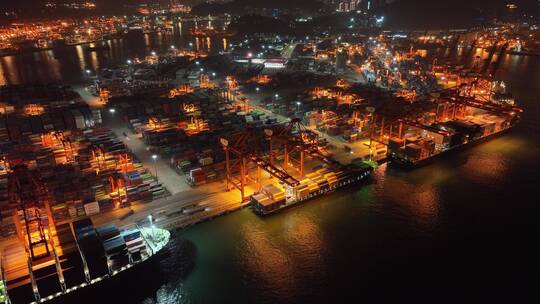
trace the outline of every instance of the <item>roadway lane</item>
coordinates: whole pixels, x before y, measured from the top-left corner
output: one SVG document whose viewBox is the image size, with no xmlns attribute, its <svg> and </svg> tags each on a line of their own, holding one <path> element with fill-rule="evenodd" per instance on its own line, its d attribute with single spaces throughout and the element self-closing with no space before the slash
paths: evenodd
<svg viewBox="0 0 540 304">
<path fill-rule="evenodd" d="M 169 164 L 169 160 L 159 157 L 154 161 L 152 158 L 153 153 L 147 150 L 147 146 L 128 129 L 122 121 L 119 113 L 109 113 L 106 108 L 102 108 L 102 117 L 103 121 L 102 126 L 110 129 L 116 134 L 143 165 L 143 167 L 150 171 L 163 185 L 171 194 L 176 194 L 191 188 L 186 182 L 184 177 L 177 174 Z M 93 108 L 100 107 L 99 98 L 93 96 L 86 91 L 83 86 L 75 86 L 74 88 L 80 95 L 83 100 Z M 124 137 L 123 133 L 128 134 L 128 138 Z"/>
<path fill-rule="evenodd" d="M 159 157 L 154 161 L 152 158 L 153 153 L 147 150 L 147 145 L 127 128 L 121 120 L 118 113 L 113 114 L 109 113 L 103 113 L 103 126 L 112 130 L 123 142 L 144 166 L 147 169 L 164 185 L 171 194 L 176 194 L 192 188 L 187 183 L 184 176 L 179 175 L 169 164 L 169 159 Z M 123 136 L 123 133 L 128 134 L 127 138 Z"/>
</svg>

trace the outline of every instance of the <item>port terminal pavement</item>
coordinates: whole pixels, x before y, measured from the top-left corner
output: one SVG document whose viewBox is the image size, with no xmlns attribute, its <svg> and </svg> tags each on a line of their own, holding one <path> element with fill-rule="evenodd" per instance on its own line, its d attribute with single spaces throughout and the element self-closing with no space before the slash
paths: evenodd
<svg viewBox="0 0 540 304">
<path fill-rule="evenodd" d="M 306 126 L 311 130 L 317 133 L 320 137 L 325 139 L 332 148 L 329 152 L 333 153 L 332 158 L 345 165 L 350 164 L 352 160 L 360 158 L 365 159 L 369 159 L 371 153 L 369 145 L 370 143 L 369 139 L 363 139 L 352 143 L 348 142 L 343 139 L 336 136 L 332 136 L 326 133 L 320 131 L 312 127 Z M 236 95 L 236 98 L 246 97 L 249 102 L 250 107 L 266 113 L 278 119 L 278 122 L 285 123 L 289 121 L 288 117 L 274 113 L 267 109 L 261 106 L 261 102 L 266 97 L 270 97 L 270 94 L 260 93 L 241 93 L 241 95 Z M 348 146 L 351 150 L 345 150 L 343 146 Z"/>
<path fill-rule="evenodd" d="M 166 159 L 158 158 L 154 161 L 150 152 L 145 144 L 125 127 L 118 113 L 111 113 L 103 107 L 103 126 L 112 130 L 118 136 L 149 171 L 156 175 L 156 167 L 159 180 L 172 195 L 147 203 L 135 203 L 129 208 L 117 209 L 111 212 L 90 216 L 97 227 L 107 223 L 114 223 L 121 227 L 133 223 L 137 223 L 143 226 L 149 224 L 148 216 L 152 214 L 153 222 L 157 227 L 169 229 L 184 227 L 228 213 L 246 206 L 248 202 L 241 202 L 239 191 L 235 189 L 227 191 L 225 180 L 213 182 L 193 188 L 188 185 L 184 176 L 180 175 L 171 168 Z M 350 163 L 354 158 L 368 158 L 370 154 L 368 143 L 361 141 L 351 144 L 339 138 L 314 130 L 328 141 L 333 147 L 333 158 L 344 164 Z M 288 122 L 288 118 L 282 115 L 277 115 L 260 106 L 260 101 L 263 95 L 255 95 L 249 94 L 250 106 L 276 117 L 281 122 Z M 83 100 L 93 107 L 102 107 L 99 98 L 93 96 L 82 87 L 75 87 Z M 262 184 L 277 183 L 276 178 L 272 179 L 267 173 L 263 173 Z M 246 197 L 257 191 L 256 185 L 247 185 L 246 190 Z M 312 168 L 321 164 L 314 160 L 308 160 L 305 168 Z M 351 148 L 353 153 L 342 148 L 345 144 Z M 124 132 L 128 135 L 128 138 L 122 136 Z M 252 168 L 251 172 L 256 170 Z"/>
</svg>

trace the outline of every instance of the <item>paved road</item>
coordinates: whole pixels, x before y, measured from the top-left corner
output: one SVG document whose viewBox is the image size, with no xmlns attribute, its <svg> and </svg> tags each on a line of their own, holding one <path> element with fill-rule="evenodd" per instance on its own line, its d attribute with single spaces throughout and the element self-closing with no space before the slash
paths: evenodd
<svg viewBox="0 0 540 304">
<path fill-rule="evenodd" d="M 119 113 L 110 113 L 104 109 L 102 114 L 103 126 L 112 130 L 124 143 L 144 166 L 147 169 L 161 182 L 170 193 L 175 194 L 190 189 L 185 180 L 184 176 L 179 176 L 169 165 L 169 159 L 164 159 L 159 157 L 154 161 L 152 157 L 153 153 L 147 150 L 147 146 L 128 129 L 122 121 Z M 99 98 L 93 96 L 86 91 L 83 86 L 75 86 L 74 89 L 80 94 L 82 99 L 92 107 L 100 107 Z M 124 133 L 128 135 L 128 138 L 123 136 Z"/>
<path fill-rule="evenodd" d="M 239 208 L 243 205 L 239 202 L 237 193 L 223 191 L 226 187 L 221 188 L 218 182 L 218 185 L 212 184 L 190 189 L 170 196 L 147 203 L 136 204 L 128 208 L 118 209 L 111 212 L 92 216 L 93 223 L 97 226 L 107 223 L 115 223 L 119 226 L 123 226 L 136 223 L 148 224 L 148 215 L 151 214 L 154 222 L 157 226 L 167 228 L 185 226 L 181 224 L 190 224 L 203 218 L 213 216 L 225 211 Z M 121 220 L 122 216 L 126 216 L 132 210 L 133 214 Z"/>
<path fill-rule="evenodd" d="M 124 143 L 144 166 L 147 169 L 166 187 L 169 192 L 176 194 L 191 188 L 186 182 L 185 177 L 178 174 L 176 172 L 169 164 L 169 159 L 159 157 L 154 161 L 152 157 L 154 154 L 147 150 L 147 145 L 127 128 L 120 120 L 119 114 L 103 113 L 103 126 L 110 129 L 115 132 Z M 123 136 L 123 133 L 128 134 L 127 138 Z"/>
<path fill-rule="evenodd" d="M 344 74 L 344 76 L 345 80 L 349 82 L 356 83 L 366 84 L 367 80 L 362 71 L 361 66 L 355 64 L 351 64 L 349 65 L 351 69 L 352 70 L 347 70 Z"/>
<path fill-rule="evenodd" d="M 89 93 L 85 88 L 85 86 L 81 85 L 76 85 L 78 86 L 73 86 L 73 90 L 77 92 L 81 97 L 84 101 L 92 107 L 99 107 L 101 106 L 101 102 L 99 97 L 96 97 Z"/>
<path fill-rule="evenodd" d="M 294 54 L 295 49 L 296 49 L 299 44 L 298 43 L 294 43 L 289 45 L 282 51 L 282 54 L 283 58 L 287 59 L 291 59 Z"/>
</svg>

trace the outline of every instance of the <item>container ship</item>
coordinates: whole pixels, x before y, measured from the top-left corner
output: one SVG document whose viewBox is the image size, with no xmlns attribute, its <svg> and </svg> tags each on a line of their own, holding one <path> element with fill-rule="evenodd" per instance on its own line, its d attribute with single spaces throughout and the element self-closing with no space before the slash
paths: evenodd
<svg viewBox="0 0 540 304">
<path fill-rule="evenodd" d="M 440 157 L 473 145 L 484 142 L 505 133 L 515 126 L 519 121 L 519 115 L 520 109 L 514 107 L 515 111 L 510 111 L 506 113 L 477 113 L 456 119 L 449 120 L 444 122 L 437 122 L 429 125 L 413 124 L 409 125 L 408 132 L 401 138 L 389 138 L 387 157 L 391 161 L 390 164 L 405 168 L 415 168 L 426 164 Z"/>
<path fill-rule="evenodd" d="M 261 191 L 251 196 L 251 206 L 256 213 L 263 216 L 272 214 L 289 207 L 301 204 L 306 201 L 334 191 L 347 186 L 361 183 L 372 175 L 373 167 L 365 163 L 358 165 L 354 165 L 344 166 L 337 170 L 329 168 L 322 168 L 310 173 L 293 185 L 286 185 L 284 189 L 272 184 L 263 186 Z"/>
<path fill-rule="evenodd" d="M 53 302 L 60 303 L 63 298 L 74 297 L 78 293 L 94 288 L 99 288 L 109 280 L 114 280 L 121 274 L 135 271 L 154 260 L 169 242 L 170 234 L 167 230 L 156 228 L 142 228 L 135 224 L 118 229 L 114 224 L 108 224 L 95 228 L 89 217 L 74 222 L 58 225 L 55 232 L 48 239 L 49 247 L 43 245 L 38 256 L 34 256 L 34 251 L 23 246 L 19 242 L 5 245 L 3 249 L 2 270 L 0 285 L 0 303 L 20 304 Z"/>
</svg>

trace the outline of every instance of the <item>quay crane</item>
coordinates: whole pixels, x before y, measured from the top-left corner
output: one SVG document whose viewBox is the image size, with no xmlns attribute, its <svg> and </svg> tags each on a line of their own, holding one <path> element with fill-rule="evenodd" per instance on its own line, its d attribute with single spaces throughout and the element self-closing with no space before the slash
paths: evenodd
<svg viewBox="0 0 540 304">
<path fill-rule="evenodd" d="M 299 184 L 299 180 L 289 174 L 286 170 L 296 164 L 300 177 L 304 176 L 304 162 L 307 155 L 314 157 L 331 166 L 341 168 L 342 164 L 325 156 L 320 150 L 321 140 L 317 133 L 303 126 L 298 118 L 294 118 L 286 125 L 278 125 L 264 129 L 264 135 L 260 129 L 248 128 L 242 133 L 232 136 L 228 139 L 222 138 L 221 143 L 225 152 L 226 166 L 227 189 L 236 188 L 241 192 L 242 200 L 245 201 L 245 186 L 250 178 L 248 165 L 253 162 L 257 167 L 257 175 L 254 180 L 257 184 L 259 189 L 261 188 L 261 170 L 268 172 L 271 176 L 275 177 L 283 183 L 293 187 Z M 276 164 L 276 157 L 282 154 L 284 160 L 280 169 Z M 264 141 L 269 145 L 267 157 L 263 157 Z M 238 178 L 232 175 L 239 172 Z M 299 154 L 299 159 L 294 158 Z"/>
<path fill-rule="evenodd" d="M 8 191 L 10 203 L 18 205 L 18 210 L 22 211 L 22 219 L 17 211 L 13 214 L 16 225 L 19 239 L 24 243 L 24 247 L 27 254 L 28 275 L 26 278 L 30 280 L 35 298 L 38 302 L 41 298 L 40 293 L 40 281 L 52 276 L 57 276 L 59 285 L 58 286 L 59 290 L 65 291 L 66 287 L 64 278 L 52 235 L 54 234 L 51 230 L 54 226 L 46 188 L 33 177 L 26 165 L 16 165 L 9 177 Z M 48 224 L 43 223 L 42 212 L 44 208 L 47 214 Z"/>
<path fill-rule="evenodd" d="M 275 166 L 271 163 L 259 156 L 258 149 L 261 145 L 258 141 L 261 137 L 254 134 L 256 130 L 252 128 L 247 128 L 244 132 L 230 137 L 229 139 L 221 138 L 220 142 L 224 149 L 226 161 L 226 171 L 227 189 L 231 191 L 231 187 L 238 189 L 241 193 L 242 202 L 246 200 L 245 191 L 245 187 L 248 181 L 249 175 L 248 163 L 253 162 L 257 167 L 257 176 L 255 180 L 260 190 L 261 186 L 261 170 L 264 170 L 281 181 L 289 185 L 295 185 L 300 182 L 283 170 Z M 239 177 L 235 177 L 232 173 L 240 173 Z"/>
<path fill-rule="evenodd" d="M 40 209 L 47 203 L 43 200 L 46 195 L 46 190 L 34 179 L 25 165 L 18 165 L 13 168 L 13 172 L 9 175 L 9 199 L 11 203 L 16 204 L 21 211 L 24 223 L 24 227 L 20 227 L 21 219 L 17 221 L 19 237 L 26 240 L 31 258 L 35 260 L 41 258 L 46 257 L 50 255 L 50 248 L 45 233 L 44 227 L 42 222 Z"/>
<path fill-rule="evenodd" d="M 275 129 L 277 130 L 271 132 L 267 131 L 264 133 L 269 137 L 270 151 L 270 160 L 273 164 L 274 154 L 274 142 L 276 141 L 284 147 L 283 157 L 284 156 L 283 168 L 286 169 L 293 164 L 292 161 L 298 162 L 298 170 L 301 177 L 304 177 L 304 168 L 305 156 L 308 155 L 314 157 L 331 166 L 338 167 L 342 166 L 340 163 L 324 155 L 320 150 L 320 146 L 323 141 L 316 132 L 313 131 L 304 126 L 298 118 L 294 118 L 285 126 L 281 126 Z M 295 159 L 292 155 L 296 153 L 299 154 L 300 159 Z"/>
</svg>

